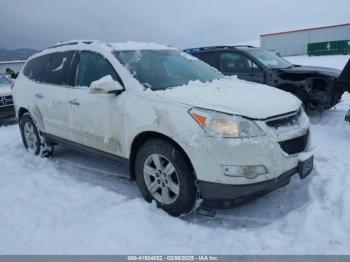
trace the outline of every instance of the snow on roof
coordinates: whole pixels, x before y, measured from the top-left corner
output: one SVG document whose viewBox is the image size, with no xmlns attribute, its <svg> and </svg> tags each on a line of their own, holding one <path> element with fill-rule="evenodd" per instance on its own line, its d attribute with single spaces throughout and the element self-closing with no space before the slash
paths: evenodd
<svg viewBox="0 0 350 262">
<path fill-rule="evenodd" d="M 30 57 L 33 58 L 54 52 L 60 52 L 72 50 L 76 49 L 79 50 L 87 50 L 100 51 L 104 50 L 111 51 L 115 50 L 119 51 L 134 50 L 176 50 L 176 48 L 156 43 L 148 42 L 150 43 L 144 42 L 130 42 L 132 41 L 121 43 L 107 43 L 97 40 L 72 40 L 64 42 L 59 42 L 42 50 Z"/>
<path fill-rule="evenodd" d="M 160 44 L 156 43 L 148 42 L 135 42 L 127 41 L 129 42 L 121 43 L 113 43 L 109 44 L 113 49 L 118 50 L 164 50 L 175 49 L 175 48 Z"/>
<path fill-rule="evenodd" d="M 108 43 L 96 40 L 72 40 L 64 42 L 60 42 L 56 44 L 49 47 L 48 48 L 48 49 L 66 46 L 74 46 L 89 45 L 110 48 L 116 50 L 166 50 L 175 49 L 175 48 L 160 44 L 156 43 L 148 42 L 134 42 L 130 41 L 126 42 Z"/>
</svg>

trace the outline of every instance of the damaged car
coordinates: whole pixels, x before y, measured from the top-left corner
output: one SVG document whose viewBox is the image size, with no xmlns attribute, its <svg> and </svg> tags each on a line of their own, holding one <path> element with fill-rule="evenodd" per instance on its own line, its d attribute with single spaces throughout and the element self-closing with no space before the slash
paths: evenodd
<svg viewBox="0 0 350 262">
<path fill-rule="evenodd" d="M 14 83 L 10 80 L 4 75 L 0 73 L 0 119 L 13 116 L 15 115 L 15 113 L 13 105 L 13 100 L 11 92 L 11 88 L 13 87 Z"/>
<path fill-rule="evenodd" d="M 310 132 L 309 120 L 302 107 L 301 101 L 291 94 L 268 86 L 225 77 L 218 71 L 196 58 L 171 47 L 149 43 L 118 43 L 110 44 L 93 41 L 73 41 L 54 46 L 37 53 L 27 61 L 17 79 L 13 91 L 15 107 L 24 146 L 31 154 L 47 157 L 53 153 L 55 145 L 60 144 L 129 164 L 130 178 L 135 180 L 145 200 L 156 203 L 172 216 L 186 215 L 206 203 L 221 203 L 225 208 L 243 198 L 264 194 L 288 184 L 292 176 L 299 174 L 300 178 L 305 178 L 313 169 L 313 156 L 309 151 Z"/>
<path fill-rule="evenodd" d="M 187 49 L 186 52 L 204 61 L 220 71 L 225 75 L 236 75 L 240 79 L 248 81 L 260 83 L 272 86 L 291 93 L 295 95 L 302 101 L 305 108 L 323 110 L 328 109 L 339 103 L 344 92 L 350 90 L 350 84 L 341 82 L 340 76 L 342 73 L 342 78 L 350 76 L 350 68 L 345 68 L 341 74 L 340 70 L 330 68 L 310 66 L 295 65 L 273 53 L 263 49 L 250 46 L 214 46 L 212 47 L 206 47 Z"/>
</svg>

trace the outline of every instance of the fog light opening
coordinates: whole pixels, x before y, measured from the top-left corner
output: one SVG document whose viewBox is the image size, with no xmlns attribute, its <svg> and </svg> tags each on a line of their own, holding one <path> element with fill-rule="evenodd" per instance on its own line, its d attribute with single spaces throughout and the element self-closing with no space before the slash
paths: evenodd
<svg viewBox="0 0 350 262">
<path fill-rule="evenodd" d="M 221 165 L 224 175 L 232 177 L 244 177 L 248 179 L 254 179 L 259 176 L 261 175 L 268 174 L 268 172 L 265 166 L 261 165 L 253 166 L 241 166 L 225 165 Z"/>
</svg>

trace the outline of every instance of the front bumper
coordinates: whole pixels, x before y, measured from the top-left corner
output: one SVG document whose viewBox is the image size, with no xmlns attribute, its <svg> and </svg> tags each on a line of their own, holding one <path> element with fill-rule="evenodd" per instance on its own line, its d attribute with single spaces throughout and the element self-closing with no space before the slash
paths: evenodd
<svg viewBox="0 0 350 262">
<path fill-rule="evenodd" d="M 282 174 L 297 167 L 302 154 L 309 149 L 309 138 L 307 126 L 306 129 L 296 131 L 300 134 L 292 135 L 291 144 L 278 143 L 274 137 L 268 135 L 252 139 L 247 139 L 243 140 L 239 139 L 219 140 L 207 137 L 191 143 L 183 144 L 185 151 L 189 155 L 196 174 L 196 180 L 214 183 L 232 185 L 247 185 L 266 181 L 277 178 Z M 267 173 L 252 179 L 246 177 L 225 175 L 222 166 L 263 166 L 267 169 Z M 292 150 L 299 147 L 293 147 L 294 138 L 299 141 L 299 137 L 303 137 L 307 135 L 307 141 L 302 140 L 306 145 L 301 153 L 289 154 L 281 148 Z M 286 141 L 282 137 L 281 141 Z"/>
<path fill-rule="evenodd" d="M 313 168 L 313 157 L 311 157 L 305 166 L 303 164 L 307 162 L 301 162 L 300 161 L 301 165 L 285 172 L 276 178 L 264 181 L 258 183 L 242 185 L 231 185 L 215 183 L 203 181 L 198 181 L 199 188 L 201 195 L 201 197 L 204 201 L 204 206 L 208 207 L 221 208 L 229 208 L 233 206 L 239 205 L 271 192 L 281 187 L 288 185 L 291 179 L 291 177 L 297 173 L 299 173 L 300 178 L 302 179 L 309 175 Z M 306 166 L 307 166 L 307 170 L 302 170 Z"/>
<path fill-rule="evenodd" d="M 309 150 L 310 141 L 309 120 L 304 112 L 302 111 L 293 114 L 276 118 L 272 118 L 255 122 L 266 135 L 252 138 L 243 138 L 229 139 L 212 137 L 205 134 L 200 134 L 197 132 L 179 133 L 179 135 L 173 137 L 184 150 L 189 157 L 194 168 L 197 180 L 207 182 L 231 185 L 245 185 L 257 183 L 270 180 L 278 177 L 282 174 L 297 167 L 305 152 Z M 265 168 L 267 172 L 256 177 L 252 176 L 231 176 L 224 172 L 223 168 L 232 166 L 235 167 L 252 167 L 260 166 Z M 289 121 L 290 116 L 295 116 L 293 120 L 291 125 L 285 125 L 286 120 Z M 279 125 L 281 121 L 285 124 L 283 126 Z M 295 117 L 298 122 L 293 121 Z"/>
</svg>

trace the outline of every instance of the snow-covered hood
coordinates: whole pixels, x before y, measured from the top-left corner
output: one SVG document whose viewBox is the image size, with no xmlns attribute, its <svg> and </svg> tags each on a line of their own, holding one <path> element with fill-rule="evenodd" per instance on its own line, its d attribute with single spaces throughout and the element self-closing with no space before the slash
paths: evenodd
<svg viewBox="0 0 350 262">
<path fill-rule="evenodd" d="M 228 113 L 247 117 L 255 119 L 264 119 L 273 116 L 291 112 L 299 109 L 301 105 L 301 101 L 293 95 L 269 86 L 249 82 L 231 78 L 230 79 L 216 80 L 210 83 L 192 82 L 185 86 L 177 87 L 163 91 L 156 91 L 155 93 L 163 98 L 167 98 L 172 100 L 178 102 L 192 106 Z"/>
</svg>

